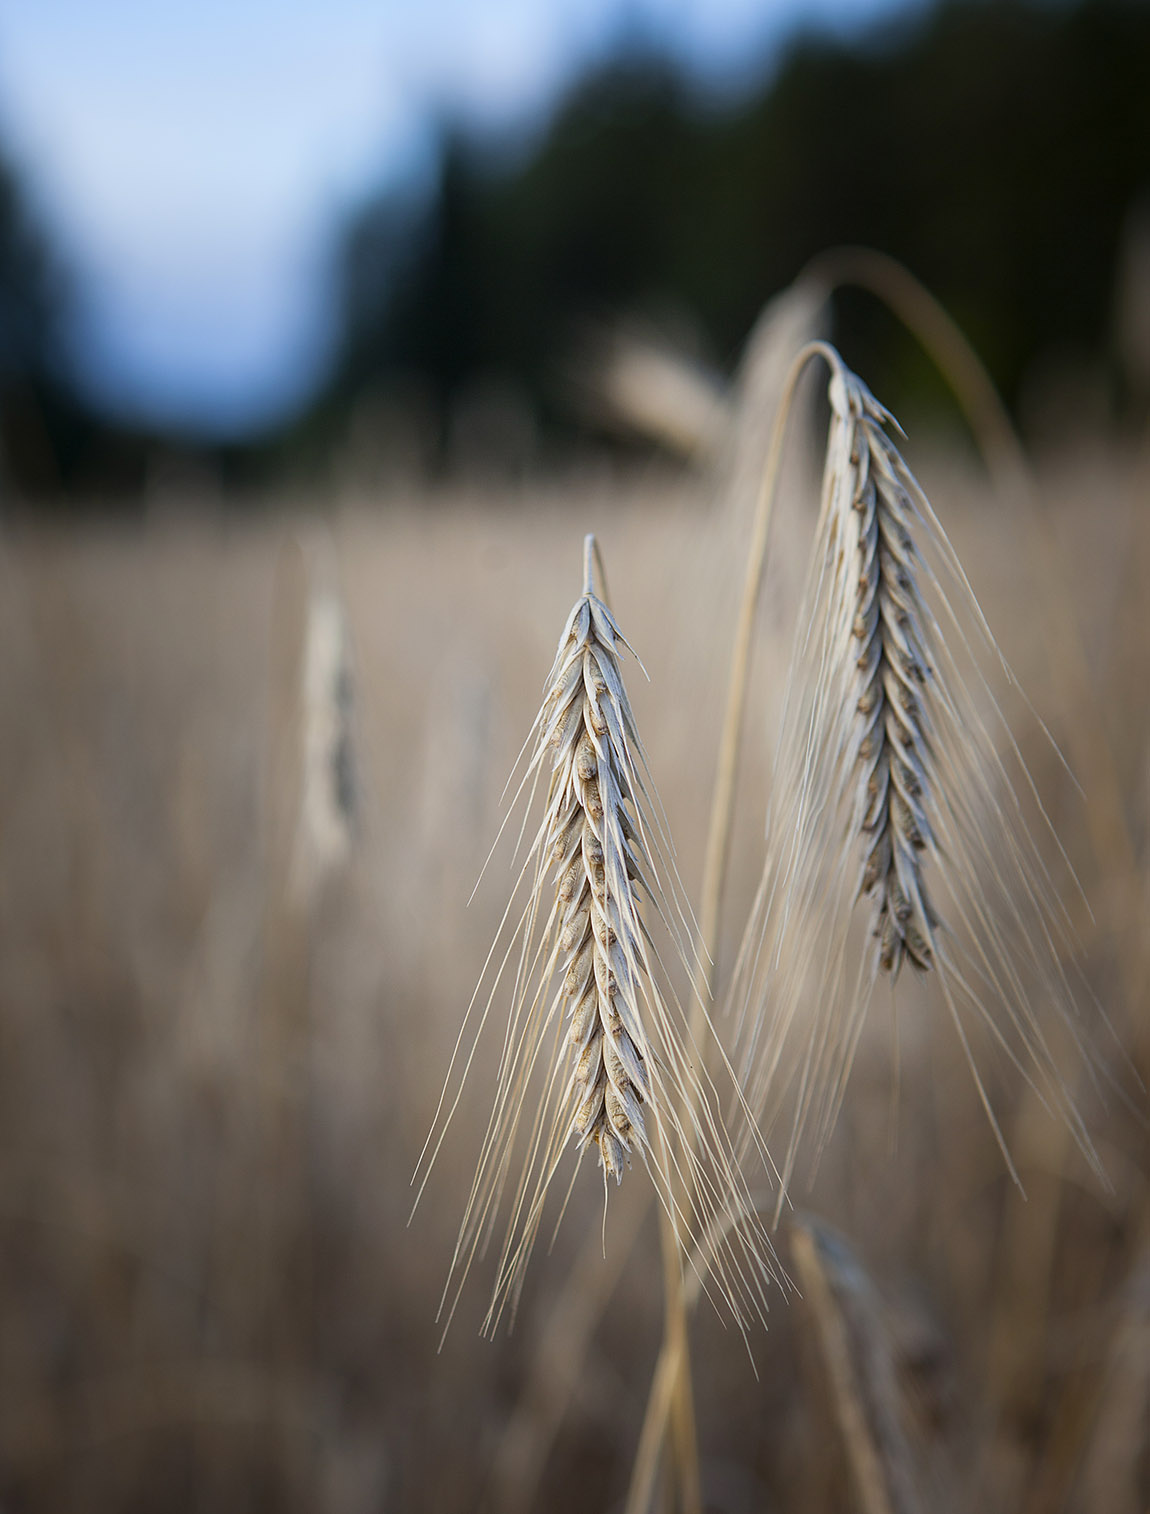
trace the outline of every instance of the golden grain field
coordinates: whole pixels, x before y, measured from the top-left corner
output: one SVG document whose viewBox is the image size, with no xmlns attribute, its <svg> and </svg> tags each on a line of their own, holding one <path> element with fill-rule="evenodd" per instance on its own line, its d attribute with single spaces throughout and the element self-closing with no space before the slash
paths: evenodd
<svg viewBox="0 0 1150 1514">
<path fill-rule="evenodd" d="M 14 1511 L 554 1511 L 622 1508 L 663 1323 L 658 1240 L 642 1181 L 613 1192 L 600 1254 L 601 1182 L 587 1162 L 551 1254 L 537 1250 L 514 1331 L 478 1339 L 492 1278 L 479 1262 L 441 1352 L 435 1316 L 489 1104 L 498 1037 L 482 1049 L 445 1148 L 410 1227 L 411 1180 L 457 1031 L 506 900 L 509 852 L 498 852 L 471 905 L 467 903 L 501 819 L 500 794 L 535 712 L 563 619 L 579 589 L 582 535 L 595 531 L 607 557 L 613 606 L 651 681 L 632 669 L 629 688 L 691 900 L 696 900 L 747 522 L 721 505 L 715 479 L 653 463 L 506 486 L 386 487 L 240 511 L 155 512 L 141 523 L 9 528 L 0 555 L 0 1505 Z M 1090 985 L 1112 1020 L 1121 1096 L 1081 1092 L 1114 1191 L 1107 1193 L 1015 1078 L 995 1084 L 1029 1202 L 1012 1187 L 948 1027 L 926 1011 L 905 1033 L 893 1107 L 890 1035 L 878 998 L 833 1142 L 776 1237 L 784 1264 L 799 1278 L 803 1246 L 819 1248 L 832 1299 L 777 1300 L 749 1355 L 705 1302 L 692 1328 L 704 1502 L 715 1514 L 872 1509 L 1136 1514 L 1150 1506 L 1150 1144 L 1132 1067 L 1149 1072 L 1147 871 L 1150 817 L 1150 455 L 1131 444 L 1072 441 L 1039 460 L 1040 508 L 1058 546 L 1053 567 L 1030 519 L 996 498 L 958 445 L 916 446 L 907 447 L 1025 691 L 1083 782 L 1080 794 L 1032 718 L 1020 724 L 1025 757 L 1090 905 L 1074 904 Z M 801 457 L 789 469 L 760 618 L 719 971 L 732 962 L 760 868 L 770 754 L 814 512 L 815 488 Z M 308 636 L 321 592 L 346 627 L 349 710 L 343 776 L 353 800 L 346 835 L 327 835 L 308 810 Z M 860 1505 L 825 1335 L 828 1308 L 844 1327 L 872 1435 L 898 1465 L 882 1502 Z"/>
</svg>

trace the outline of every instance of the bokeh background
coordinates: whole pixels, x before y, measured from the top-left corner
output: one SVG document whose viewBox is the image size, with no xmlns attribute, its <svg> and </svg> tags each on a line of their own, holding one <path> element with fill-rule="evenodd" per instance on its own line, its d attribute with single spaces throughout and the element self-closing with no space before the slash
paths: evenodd
<svg viewBox="0 0 1150 1514">
<path fill-rule="evenodd" d="M 536 1257 L 514 1333 L 478 1340 L 491 1275 L 479 1265 L 442 1351 L 435 1315 L 487 1110 L 495 1045 L 485 1050 L 413 1224 L 409 1183 L 511 876 L 500 854 L 469 906 L 578 576 L 583 532 L 600 535 L 617 613 L 651 676 L 632 693 L 691 899 L 697 890 L 748 513 L 783 368 L 807 334 L 828 333 L 908 430 L 907 447 L 1033 706 L 1002 690 L 1039 793 L 1082 886 L 1069 894 L 1084 948 L 1085 989 L 1109 1014 L 1118 1094 L 1080 1090 L 1115 1187 L 1100 1189 L 1007 1067 L 995 1084 L 1030 1202 L 1010 1186 L 961 1059 L 928 997 L 904 1038 L 894 1127 L 889 1025 L 876 1013 L 837 1133 L 802 1204 L 841 1234 L 856 1262 L 839 1279 L 849 1326 L 908 1464 L 891 1508 L 1141 1512 L 1150 1506 L 1150 1187 L 1145 1115 L 1150 700 L 1150 7 L 1134 0 L 428 0 L 423 4 L 11 0 L 0 9 L 0 1511 L 622 1509 L 662 1323 L 656 1226 L 638 1173 L 613 1197 L 603 1260 L 598 1181 L 587 1170 L 551 1254 Z M 833 1510 L 857 1499 L 811 1306 L 779 1303 L 754 1362 L 704 1308 L 694 1338 L 704 1495 L 710 1510 Z M 759 869 L 770 755 L 816 496 L 817 397 L 802 399 L 760 621 L 720 969 L 730 970 Z M 872 288 L 776 300 L 829 248 L 871 247 L 902 262 L 945 305 L 985 364 L 1028 454 L 981 453 L 945 378 Z"/>
<path fill-rule="evenodd" d="M 0 34 L 3 439 L 10 498 L 139 500 L 173 451 L 238 487 L 277 482 L 406 433 L 408 461 L 435 472 L 464 466 L 490 411 L 500 414 L 490 460 L 519 469 L 547 466 L 590 439 L 565 382 L 582 322 L 627 317 L 653 324 L 719 373 L 731 375 L 759 308 L 816 254 L 844 242 L 876 246 L 912 267 L 964 328 L 1027 429 L 1059 423 L 1058 394 L 1097 421 L 1127 418 L 1145 382 L 1145 296 L 1127 288 L 1147 239 L 1147 9 L 1139 4 L 936 4 L 867 0 L 696 5 L 680 0 L 404 6 L 268 4 L 155 7 L 118 0 L 96 7 L 59 2 L 7 7 Z M 900 400 L 929 390 L 929 376 L 864 306 L 841 317 L 867 351 L 875 381 Z"/>
</svg>

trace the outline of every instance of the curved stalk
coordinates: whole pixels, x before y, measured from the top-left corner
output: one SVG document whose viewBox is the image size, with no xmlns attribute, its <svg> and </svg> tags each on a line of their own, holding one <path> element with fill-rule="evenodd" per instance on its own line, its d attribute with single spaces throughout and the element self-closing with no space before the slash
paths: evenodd
<svg viewBox="0 0 1150 1514">
<path fill-rule="evenodd" d="M 804 347 L 794 359 L 780 398 L 754 516 L 746 571 L 729 667 L 727 700 L 721 733 L 708 830 L 700 908 L 697 978 L 690 1024 L 693 1041 L 705 1066 L 707 1060 L 708 1006 L 714 998 L 724 885 L 730 850 L 739 755 L 746 708 L 755 621 L 767 559 L 767 551 L 787 424 L 798 379 L 810 358 L 826 349 L 817 341 Z M 664 1239 L 665 1334 L 652 1385 L 624 1514 L 646 1514 L 659 1448 L 664 1439 L 669 1415 L 674 1417 L 677 1443 L 689 1426 L 693 1442 L 694 1426 L 688 1326 L 688 1302 L 676 1255 L 673 1268 L 667 1265 L 667 1244 Z M 696 1449 L 693 1460 L 694 1488 L 688 1489 L 682 1450 L 677 1457 L 684 1510 L 700 1509 Z"/>
</svg>

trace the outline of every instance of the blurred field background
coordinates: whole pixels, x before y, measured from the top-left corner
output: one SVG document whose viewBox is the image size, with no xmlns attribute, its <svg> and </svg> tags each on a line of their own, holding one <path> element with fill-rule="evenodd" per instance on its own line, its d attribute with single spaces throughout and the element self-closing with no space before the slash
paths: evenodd
<svg viewBox="0 0 1150 1514">
<path fill-rule="evenodd" d="M 507 898 L 504 852 L 468 906 L 579 575 L 582 534 L 598 533 L 619 621 L 651 677 L 633 671 L 630 694 L 695 902 L 754 474 L 771 417 L 739 399 L 739 358 L 760 309 L 825 247 L 862 242 L 901 258 L 949 306 L 998 382 L 1035 462 L 1037 511 L 994 487 L 940 379 L 891 314 L 857 291 L 835 299 L 831 334 L 909 431 L 907 449 L 1023 687 L 1084 785 L 1081 793 L 1020 699 L 1005 691 L 1040 795 L 1081 882 L 1086 975 L 1116 1030 L 1112 1059 L 1147 1074 L 1150 584 L 1150 10 L 1096 3 L 827 8 L 800 34 L 800 12 L 729 13 L 724 46 L 708 53 L 686 8 L 610 13 L 566 76 L 550 64 L 503 114 L 429 93 L 424 147 L 391 170 L 366 174 L 328 223 L 314 346 L 285 391 L 249 375 L 213 407 L 173 343 L 148 366 L 100 306 L 100 282 L 35 146 L 50 139 L 18 68 L 48 56 L 68 78 L 85 26 L 63 6 L 35 50 L 13 18 L 0 24 L 0 464 L 0 1511 L 621 1509 L 662 1327 L 657 1229 L 638 1173 L 613 1196 L 600 1255 L 601 1187 L 587 1166 L 551 1255 L 537 1254 L 514 1332 L 479 1340 L 491 1266 L 478 1266 L 441 1353 L 435 1316 L 483 1127 L 498 1038 L 492 1034 L 413 1225 L 410 1185 L 457 1030 Z M 1143 1098 L 1083 1098 L 1114 1188 L 1107 1194 L 1008 1075 L 995 1082 L 1030 1202 L 1012 1189 L 953 1040 L 924 997 L 904 1023 L 893 1147 L 891 1037 L 878 1000 L 835 1139 L 778 1245 L 805 1288 L 746 1352 L 705 1305 L 692 1327 L 704 1497 L 712 1511 L 960 1510 L 1136 1514 L 1150 1507 L 1150 1164 Z M 788 462 L 760 623 L 720 969 L 730 968 L 759 871 L 769 762 L 815 506 L 819 408 L 808 396 Z M 841 1427 L 853 1401 L 882 1454 L 887 1502 L 865 1502 Z M 179 69 L 178 38 L 147 65 L 148 23 L 126 2 L 108 15 L 136 39 L 130 66 Z M 856 1381 L 836 1377 L 826 1329 L 838 1320 Z M 195 181 L 193 129 L 163 167 Z M 665 356 L 621 385 L 619 354 Z"/>
</svg>

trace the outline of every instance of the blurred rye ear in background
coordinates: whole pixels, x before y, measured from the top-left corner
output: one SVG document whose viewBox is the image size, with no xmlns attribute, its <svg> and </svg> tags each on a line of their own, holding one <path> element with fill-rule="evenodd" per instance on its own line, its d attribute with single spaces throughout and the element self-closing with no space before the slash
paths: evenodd
<svg viewBox="0 0 1150 1514">
<path fill-rule="evenodd" d="M 312 898 L 351 855 L 359 822 L 359 798 L 354 735 L 354 683 L 349 632 L 344 605 L 336 582 L 333 547 L 327 542 L 324 553 L 314 547 L 301 675 L 301 735 L 303 775 L 299 822 L 293 847 L 291 887 Z"/>
<path fill-rule="evenodd" d="M 765 1285 L 782 1277 L 717 1111 L 716 1093 L 700 1064 L 649 925 L 661 921 L 685 970 L 691 968 L 682 932 L 690 928 L 619 663 L 628 644 L 594 585 L 595 541 L 585 541 L 583 591 L 568 617 L 530 736 L 531 754 L 515 795 L 531 808 L 541 783 L 546 782 L 544 813 L 518 872 L 511 901 L 460 1033 L 440 1105 L 415 1177 L 421 1193 L 456 1107 L 477 1043 L 506 976 L 512 976 L 510 1012 L 498 1070 L 496 1094 L 444 1294 L 448 1325 L 472 1260 L 486 1249 L 514 1166 L 519 1165 L 485 1330 L 493 1332 L 507 1307 L 513 1314 L 552 1184 L 569 1149 L 576 1149 L 567 1196 L 585 1151 L 595 1148 L 606 1191 L 637 1158 L 650 1175 L 681 1263 L 697 1274 L 705 1291 L 712 1281 L 741 1331 L 766 1312 Z M 480 1017 L 469 1047 L 464 1041 L 476 1007 Z M 527 898 L 516 918 L 516 902 L 526 881 Z"/>
</svg>

